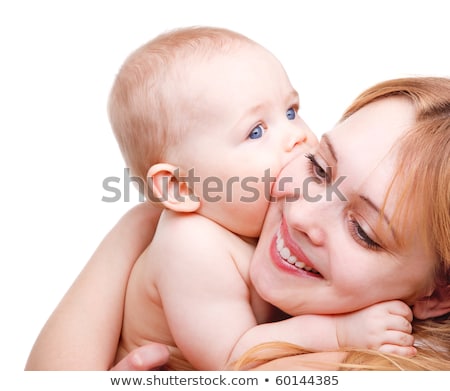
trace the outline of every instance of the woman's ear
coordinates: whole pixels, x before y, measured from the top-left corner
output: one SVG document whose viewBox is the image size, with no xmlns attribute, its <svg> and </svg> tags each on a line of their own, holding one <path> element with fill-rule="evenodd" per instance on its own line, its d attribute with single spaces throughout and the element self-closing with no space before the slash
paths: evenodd
<svg viewBox="0 0 450 391">
<path fill-rule="evenodd" d="M 200 206 L 200 199 L 196 196 L 192 192 L 188 185 L 187 181 L 183 181 L 178 168 L 170 164 L 163 163 L 159 163 L 152 166 L 148 171 L 147 176 L 149 199 L 153 202 L 162 204 L 166 208 L 178 212 L 195 212 Z"/>
<path fill-rule="evenodd" d="M 414 304 L 413 309 L 413 313 L 416 318 L 421 319 L 425 319 L 432 318 L 444 315 L 450 312 L 450 285 L 446 284 L 437 287 L 434 291 L 431 296 L 427 296 L 419 300 Z"/>
</svg>

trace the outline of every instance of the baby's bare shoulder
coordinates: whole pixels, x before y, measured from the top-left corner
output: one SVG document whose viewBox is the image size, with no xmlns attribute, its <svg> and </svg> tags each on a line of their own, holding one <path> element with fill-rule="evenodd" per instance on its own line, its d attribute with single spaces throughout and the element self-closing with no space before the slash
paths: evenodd
<svg viewBox="0 0 450 391">
<path fill-rule="evenodd" d="M 254 249 L 253 245 L 245 241 L 237 235 L 229 231 L 219 224 L 198 214 L 179 214 L 171 212 L 163 213 L 153 240 L 147 252 L 147 256 L 151 259 L 154 265 L 160 260 L 165 272 L 169 269 L 171 264 L 178 269 L 184 269 L 184 265 L 189 265 L 190 271 L 197 267 L 204 268 L 213 261 L 216 270 L 232 272 L 231 268 L 237 268 L 240 275 L 247 281 L 249 262 Z M 179 261 L 183 259 L 183 267 Z"/>
<path fill-rule="evenodd" d="M 167 240 L 176 239 L 181 244 L 183 243 L 188 246 L 198 246 L 199 244 L 205 246 L 216 245 L 221 242 L 221 248 L 229 248 L 229 246 L 236 246 L 243 245 L 248 247 L 245 241 L 237 235 L 215 221 L 195 213 L 181 214 L 170 212 L 163 215 L 157 230 L 157 236 L 166 236 Z"/>
</svg>

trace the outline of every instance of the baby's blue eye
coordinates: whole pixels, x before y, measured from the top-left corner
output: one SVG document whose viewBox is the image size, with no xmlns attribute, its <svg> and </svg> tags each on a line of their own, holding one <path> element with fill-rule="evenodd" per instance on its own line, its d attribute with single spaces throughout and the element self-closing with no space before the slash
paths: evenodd
<svg viewBox="0 0 450 391">
<path fill-rule="evenodd" d="M 296 116 L 296 112 L 293 108 L 289 108 L 286 113 L 287 118 L 290 120 L 294 120 Z"/>
<path fill-rule="evenodd" d="M 264 130 L 261 124 L 259 125 L 258 125 L 254 128 L 253 128 L 248 137 L 251 139 L 256 139 L 260 138 L 264 134 Z"/>
</svg>

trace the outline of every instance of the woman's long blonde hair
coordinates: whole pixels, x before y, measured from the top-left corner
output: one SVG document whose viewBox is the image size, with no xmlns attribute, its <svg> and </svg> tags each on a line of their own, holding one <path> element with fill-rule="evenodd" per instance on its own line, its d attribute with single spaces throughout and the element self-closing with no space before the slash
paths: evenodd
<svg viewBox="0 0 450 391">
<path fill-rule="evenodd" d="M 405 136 L 401 141 L 399 151 L 397 171 L 392 186 L 397 183 L 401 193 L 394 219 L 407 218 L 409 222 L 414 221 L 421 230 L 422 235 L 431 248 L 440 259 L 436 271 L 439 275 L 441 283 L 448 283 L 448 272 L 450 268 L 450 126 L 450 78 L 428 77 L 415 77 L 390 80 L 378 84 L 364 91 L 351 105 L 344 114 L 340 121 L 344 120 L 363 107 L 376 100 L 391 96 L 403 96 L 407 98 L 414 104 L 416 112 L 416 124 Z"/>
<path fill-rule="evenodd" d="M 399 183 L 402 191 L 396 213 L 396 217 L 407 216 L 420 225 L 422 236 L 436 255 L 436 286 L 448 286 L 450 282 L 450 79 L 435 77 L 414 77 L 390 80 L 378 84 L 363 92 L 344 113 L 341 122 L 366 105 L 377 100 L 392 96 L 402 96 L 411 100 L 416 110 L 416 124 L 401 141 L 400 145 L 397 171 L 392 186 Z M 412 358 L 383 354 L 376 351 L 356 349 L 347 350 L 343 361 L 338 363 L 330 363 L 330 368 L 370 370 L 450 370 L 450 313 L 437 318 L 425 320 L 414 319 L 412 323 L 418 354 Z M 300 347 L 284 343 L 275 342 L 258 346 L 248 352 L 237 362 L 235 367 L 240 369 L 257 366 L 278 358 L 308 353 Z"/>
<path fill-rule="evenodd" d="M 363 349 L 346 349 L 343 360 L 339 362 L 330 359 L 325 362 L 320 362 L 320 368 L 326 370 L 376 370 L 380 371 L 399 370 L 450 370 L 450 313 L 440 318 L 421 321 L 413 320 L 413 333 L 416 340 L 417 355 L 411 358 L 381 353 L 375 350 Z M 317 358 L 308 362 L 307 353 L 314 353 L 292 344 L 283 342 L 272 342 L 259 345 L 251 349 L 233 364 L 233 369 L 240 370 L 251 369 L 278 359 L 306 354 L 302 362 L 303 366 L 310 364 L 311 368 L 318 368 Z M 288 368 L 292 371 L 292 365 Z"/>
</svg>

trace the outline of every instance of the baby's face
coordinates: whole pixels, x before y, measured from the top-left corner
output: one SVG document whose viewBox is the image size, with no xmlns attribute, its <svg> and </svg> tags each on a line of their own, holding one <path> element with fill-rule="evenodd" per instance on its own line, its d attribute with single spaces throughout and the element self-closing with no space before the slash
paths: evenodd
<svg viewBox="0 0 450 391">
<path fill-rule="evenodd" d="M 201 199 L 200 213 L 238 234 L 251 237 L 258 237 L 270 199 L 271 188 L 278 173 L 295 156 L 308 152 L 317 145 L 317 139 L 298 114 L 299 102 L 298 94 L 292 87 L 284 69 L 273 55 L 261 47 L 246 45 L 225 55 L 218 55 L 195 64 L 189 78 L 185 79 L 179 91 L 185 98 L 181 108 L 188 117 L 189 129 L 176 153 L 178 162 L 185 171 L 192 169 L 197 182 L 195 186 L 196 195 Z"/>
</svg>

